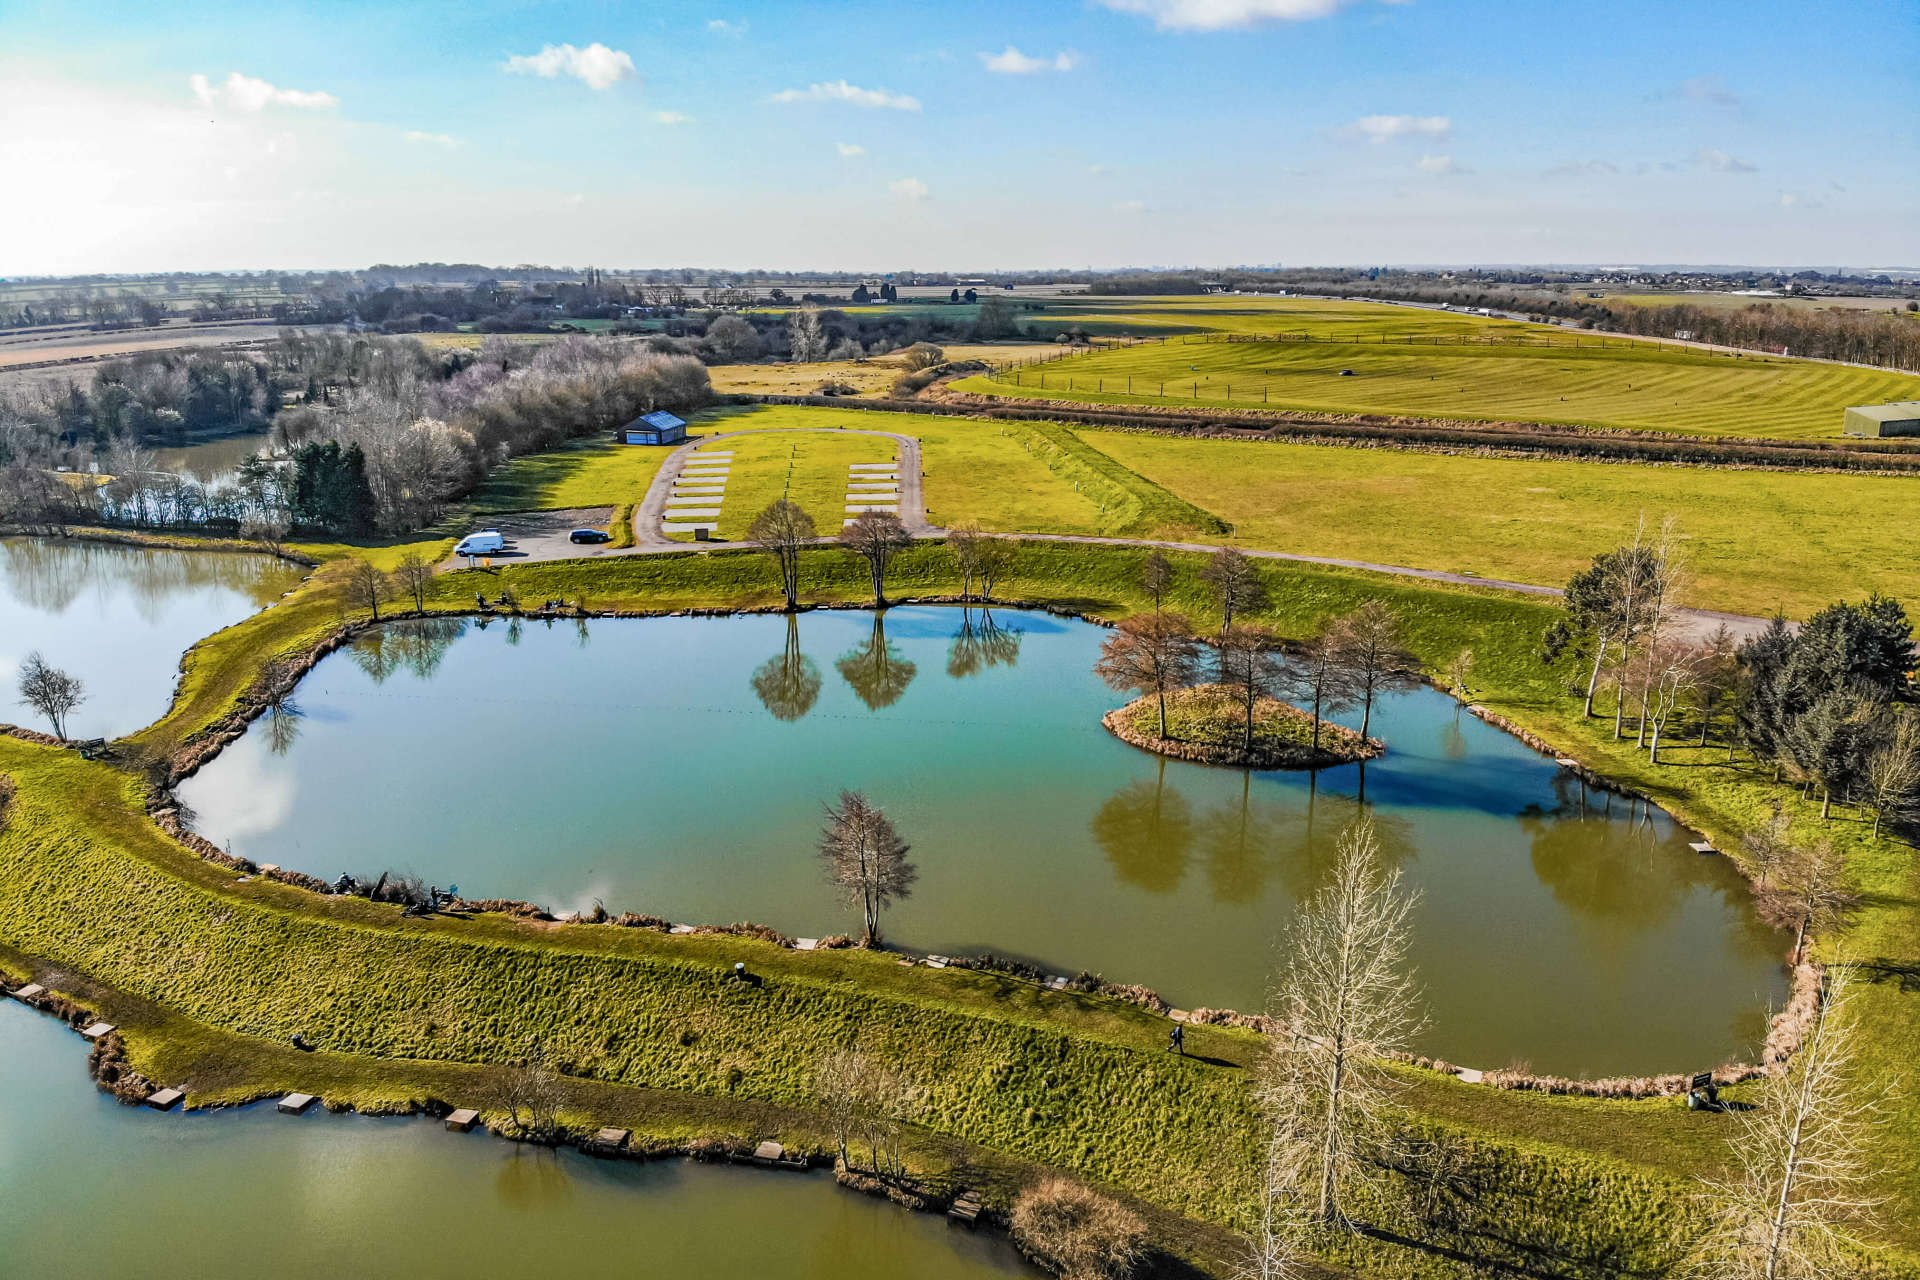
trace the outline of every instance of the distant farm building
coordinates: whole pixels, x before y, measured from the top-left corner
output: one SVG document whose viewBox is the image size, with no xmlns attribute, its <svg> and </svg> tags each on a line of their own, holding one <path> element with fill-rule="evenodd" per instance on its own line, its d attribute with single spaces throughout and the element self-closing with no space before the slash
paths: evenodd
<svg viewBox="0 0 1920 1280">
<path fill-rule="evenodd" d="M 662 410 L 644 415 L 618 429 L 615 436 L 616 442 L 632 445 L 663 445 L 679 443 L 686 439 L 686 423 L 672 413 Z"/>
<path fill-rule="evenodd" d="M 1848 407 L 1844 414 L 1844 434 L 1859 436 L 1920 436 L 1920 400 L 1909 400 L 1878 405 Z"/>
</svg>

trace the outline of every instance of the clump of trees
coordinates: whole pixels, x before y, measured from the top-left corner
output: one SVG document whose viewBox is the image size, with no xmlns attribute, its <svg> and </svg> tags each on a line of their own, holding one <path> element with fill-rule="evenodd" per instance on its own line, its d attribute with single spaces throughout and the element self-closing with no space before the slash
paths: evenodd
<svg viewBox="0 0 1920 1280">
<path fill-rule="evenodd" d="M 856 1144 L 864 1143 L 867 1149 L 866 1171 L 885 1182 L 900 1183 L 907 1174 L 899 1145 L 903 1127 L 916 1110 L 918 1093 L 906 1076 L 879 1056 L 846 1046 L 827 1051 L 815 1065 L 812 1083 L 813 1097 L 834 1141 L 840 1166 L 850 1171 L 855 1169 Z"/>
</svg>

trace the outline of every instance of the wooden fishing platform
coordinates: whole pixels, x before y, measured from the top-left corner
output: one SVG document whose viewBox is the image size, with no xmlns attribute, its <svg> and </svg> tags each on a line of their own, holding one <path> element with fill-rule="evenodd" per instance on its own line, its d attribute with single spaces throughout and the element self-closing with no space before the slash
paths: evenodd
<svg viewBox="0 0 1920 1280">
<path fill-rule="evenodd" d="M 179 1105 L 185 1097 L 183 1091 L 173 1088 L 163 1088 L 150 1095 L 145 1102 L 147 1106 L 163 1112 L 168 1111 Z"/>
<path fill-rule="evenodd" d="M 445 1128 L 450 1131 L 465 1133 L 473 1129 L 479 1118 L 478 1110 L 469 1108 L 454 1110 L 446 1117 Z"/>
<path fill-rule="evenodd" d="M 313 1095 L 302 1093 L 291 1093 L 281 1098 L 277 1104 L 277 1109 L 281 1114 L 300 1115 L 307 1111 L 318 1099 Z"/>
<path fill-rule="evenodd" d="M 977 1191 L 967 1190 L 959 1194 L 950 1204 L 947 1215 L 950 1221 L 959 1222 L 969 1226 L 975 1225 L 983 1209 L 983 1204 Z"/>
</svg>

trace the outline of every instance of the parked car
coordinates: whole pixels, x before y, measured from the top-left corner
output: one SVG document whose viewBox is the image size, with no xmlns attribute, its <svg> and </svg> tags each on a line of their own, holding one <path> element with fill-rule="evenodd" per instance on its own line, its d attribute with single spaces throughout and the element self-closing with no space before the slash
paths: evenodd
<svg viewBox="0 0 1920 1280">
<path fill-rule="evenodd" d="M 576 544 L 596 544 L 605 543 L 611 541 L 611 535 L 606 531 L 589 528 L 575 528 L 569 535 L 570 542 Z"/>
<path fill-rule="evenodd" d="M 472 556 L 493 554 L 502 551 L 505 545 L 505 538 L 498 530 L 486 530 L 467 535 L 455 546 L 454 553 L 461 556 Z"/>
</svg>

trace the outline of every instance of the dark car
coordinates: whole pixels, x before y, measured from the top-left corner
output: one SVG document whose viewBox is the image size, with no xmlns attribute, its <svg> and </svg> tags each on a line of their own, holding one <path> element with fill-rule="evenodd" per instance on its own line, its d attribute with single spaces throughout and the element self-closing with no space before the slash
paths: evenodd
<svg viewBox="0 0 1920 1280">
<path fill-rule="evenodd" d="M 611 535 L 605 531 L 588 528 L 581 528 L 571 531 L 569 537 L 570 542 L 576 544 L 596 544 L 605 543 L 611 541 Z"/>
</svg>

